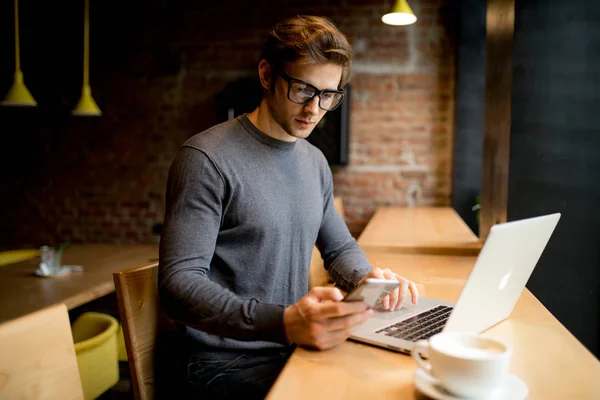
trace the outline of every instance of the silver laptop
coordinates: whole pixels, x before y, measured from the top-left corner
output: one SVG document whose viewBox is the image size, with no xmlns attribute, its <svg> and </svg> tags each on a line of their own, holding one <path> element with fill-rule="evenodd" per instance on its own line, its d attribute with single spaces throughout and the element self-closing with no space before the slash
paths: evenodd
<svg viewBox="0 0 600 400">
<path fill-rule="evenodd" d="M 437 333 L 455 331 L 480 333 L 507 318 L 512 311 L 560 218 L 560 213 L 548 215 L 500 224 L 493 226 L 456 303 L 452 303 L 430 298 L 420 298 L 418 304 L 410 310 L 405 308 L 395 311 L 376 311 L 372 317 L 354 330 L 350 338 L 354 340 L 409 354 L 416 340 L 426 339 Z"/>
</svg>

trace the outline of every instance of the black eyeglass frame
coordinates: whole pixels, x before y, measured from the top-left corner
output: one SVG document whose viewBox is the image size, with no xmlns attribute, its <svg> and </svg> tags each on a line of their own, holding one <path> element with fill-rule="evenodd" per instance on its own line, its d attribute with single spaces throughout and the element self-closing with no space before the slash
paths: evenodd
<svg viewBox="0 0 600 400">
<path fill-rule="evenodd" d="M 287 96 L 290 101 L 296 104 L 304 105 L 309 103 L 315 98 L 313 97 L 319 96 L 319 108 L 325 111 L 332 111 L 338 108 L 342 104 L 345 99 L 346 95 L 346 91 L 342 90 L 335 90 L 329 89 L 321 90 L 314 86 L 306 82 L 289 76 L 279 69 L 274 69 L 274 72 L 287 82 L 288 84 Z M 294 81 L 304 85 L 314 90 L 314 94 L 309 98 L 303 102 L 299 102 L 292 99 L 290 95 L 291 91 L 292 83 Z M 322 96 L 325 93 L 330 93 L 339 94 L 343 96 L 336 106 L 332 108 L 325 108 L 321 106 Z"/>
</svg>

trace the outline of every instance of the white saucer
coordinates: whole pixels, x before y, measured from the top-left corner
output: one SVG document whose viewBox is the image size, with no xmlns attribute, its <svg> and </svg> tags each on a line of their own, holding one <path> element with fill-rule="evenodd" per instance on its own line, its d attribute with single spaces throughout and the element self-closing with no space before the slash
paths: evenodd
<svg viewBox="0 0 600 400">
<path fill-rule="evenodd" d="M 417 389 L 424 394 L 436 400 L 455 400 L 464 399 L 464 397 L 457 396 L 449 392 L 442 387 L 425 372 L 420 368 L 418 368 L 415 373 L 414 381 Z M 484 400 L 524 400 L 528 394 L 528 388 L 525 382 L 513 374 L 510 374 L 500 390 L 493 395 Z"/>
</svg>

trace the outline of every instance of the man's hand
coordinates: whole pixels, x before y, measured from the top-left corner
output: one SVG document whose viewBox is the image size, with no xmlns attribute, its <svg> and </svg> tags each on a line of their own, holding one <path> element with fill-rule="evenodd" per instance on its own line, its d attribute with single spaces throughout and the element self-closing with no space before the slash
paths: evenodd
<svg viewBox="0 0 600 400">
<path fill-rule="evenodd" d="M 286 308 L 284 312 L 284 322 L 287 339 L 291 342 L 323 350 L 331 348 L 343 342 L 350 336 L 352 328 L 360 324 L 370 317 L 373 313 L 363 302 L 342 302 L 343 296 L 339 289 L 330 287 L 315 287 L 295 304 Z"/>
<path fill-rule="evenodd" d="M 414 282 L 410 281 L 388 269 L 383 270 L 379 268 L 374 268 L 360 280 L 359 284 L 368 278 L 372 278 L 394 280 L 400 281 L 400 286 L 382 300 L 383 309 L 391 311 L 400 309 L 405 297 L 410 291 L 411 298 L 411 302 L 416 305 L 418 301 L 418 291 Z"/>
</svg>

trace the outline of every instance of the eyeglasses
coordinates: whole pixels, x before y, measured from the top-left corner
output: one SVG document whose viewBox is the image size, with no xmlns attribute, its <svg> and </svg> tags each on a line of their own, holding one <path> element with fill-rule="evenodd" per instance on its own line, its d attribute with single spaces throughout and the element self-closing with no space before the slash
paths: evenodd
<svg viewBox="0 0 600 400">
<path fill-rule="evenodd" d="M 333 111 L 341 104 L 345 97 L 346 92 L 342 90 L 320 90 L 314 86 L 301 80 L 290 77 L 278 69 L 274 71 L 283 79 L 288 82 L 288 89 L 287 96 L 290 101 L 297 104 L 308 104 L 315 96 L 319 96 L 319 107 L 326 111 Z"/>
</svg>

